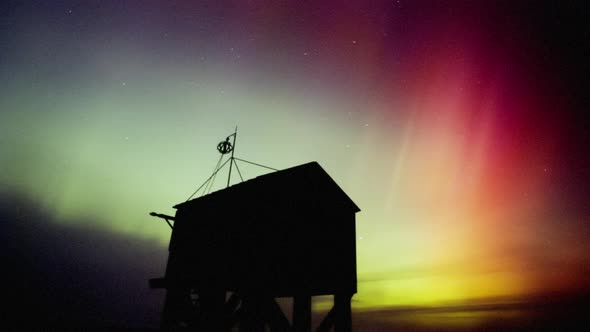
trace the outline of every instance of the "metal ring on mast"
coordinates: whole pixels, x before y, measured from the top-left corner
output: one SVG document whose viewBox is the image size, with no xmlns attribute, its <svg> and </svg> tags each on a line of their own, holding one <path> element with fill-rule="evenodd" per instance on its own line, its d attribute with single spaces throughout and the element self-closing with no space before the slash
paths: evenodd
<svg viewBox="0 0 590 332">
<path fill-rule="evenodd" d="M 225 141 L 220 142 L 217 146 L 217 150 L 222 154 L 227 154 L 233 151 L 233 145 L 229 142 L 229 138 Z"/>
</svg>

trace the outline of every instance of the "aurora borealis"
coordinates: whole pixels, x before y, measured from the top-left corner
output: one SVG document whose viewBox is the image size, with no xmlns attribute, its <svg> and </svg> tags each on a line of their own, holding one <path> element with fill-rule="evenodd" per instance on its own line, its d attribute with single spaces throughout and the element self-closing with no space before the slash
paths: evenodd
<svg viewBox="0 0 590 332">
<path fill-rule="evenodd" d="M 87 226 L 151 242 L 165 253 L 170 229 L 146 215 L 150 210 L 173 215 L 172 206 L 185 200 L 211 173 L 218 156 L 214 146 L 239 127 L 236 156 L 281 169 L 314 160 L 318 161 L 363 211 L 357 215 L 359 291 L 352 306 L 357 310 L 402 306 L 432 306 L 489 301 L 521 301 L 534 296 L 588 292 L 590 259 L 588 126 L 583 114 L 588 109 L 588 27 L 578 5 L 499 1 L 160 1 L 14 2 L 2 5 L 0 28 L 0 191 L 27 196 L 65 226 Z M 251 178 L 267 171 L 240 164 L 243 176 Z"/>
</svg>

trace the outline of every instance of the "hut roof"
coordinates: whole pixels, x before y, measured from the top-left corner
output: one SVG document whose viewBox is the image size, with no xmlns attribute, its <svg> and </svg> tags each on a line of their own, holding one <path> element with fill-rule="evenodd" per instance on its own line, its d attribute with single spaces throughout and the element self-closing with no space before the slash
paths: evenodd
<svg viewBox="0 0 590 332">
<path fill-rule="evenodd" d="M 338 208 L 353 213 L 361 211 L 358 207 L 317 162 L 312 162 L 267 174 L 236 184 L 224 189 L 175 205 L 175 209 L 195 208 L 212 205 L 217 206 L 229 206 L 230 202 L 239 201 L 246 204 L 266 206 L 272 209 L 276 205 L 289 204 L 307 208 L 321 204 L 324 208 Z"/>
</svg>

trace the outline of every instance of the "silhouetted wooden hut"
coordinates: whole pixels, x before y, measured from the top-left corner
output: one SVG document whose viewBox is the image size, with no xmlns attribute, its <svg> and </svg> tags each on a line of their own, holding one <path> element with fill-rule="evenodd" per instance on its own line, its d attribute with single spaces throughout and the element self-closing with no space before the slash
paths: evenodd
<svg viewBox="0 0 590 332">
<path fill-rule="evenodd" d="M 355 204 L 322 168 L 318 163 L 312 162 L 264 175 L 177 205 L 169 248 L 169 256 L 165 277 L 151 280 L 152 287 L 168 289 L 161 325 L 166 329 L 182 326 L 193 327 L 198 330 L 228 330 L 237 325 L 241 331 L 262 331 L 266 324 L 273 331 L 311 331 L 311 297 L 318 295 L 334 295 L 334 306 L 318 328 L 326 330 L 333 324 L 337 332 L 351 330 L 350 299 L 357 290 L 356 264 L 355 213 L 361 211 Z M 275 297 L 294 297 L 293 322 L 289 323 L 275 301 Z"/>
</svg>

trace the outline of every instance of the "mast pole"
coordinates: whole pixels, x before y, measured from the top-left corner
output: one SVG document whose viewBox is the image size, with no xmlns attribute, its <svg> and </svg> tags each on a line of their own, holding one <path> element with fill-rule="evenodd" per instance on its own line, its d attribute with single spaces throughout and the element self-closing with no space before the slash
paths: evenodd
<svg viewBox="0 0 590 332">
<path fill-rule="evenodd" d="M 230 163 L 229 172 L 228 176 L 227 187 L 231 186 L 230 185 L 231 176 L 233 163 L 235 162 L 234 159 L 234 155 L 237 133 L 237 126 L 236 126 L 234 134 L 232 135 L 233 137 L 233 147 L 231 152 Z"/>
</svg>

